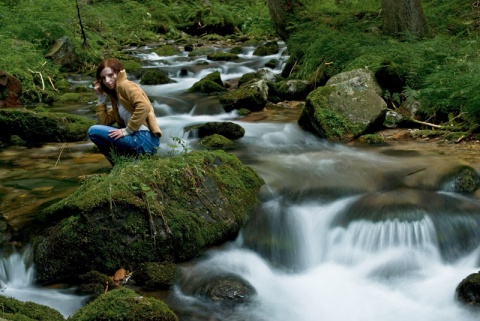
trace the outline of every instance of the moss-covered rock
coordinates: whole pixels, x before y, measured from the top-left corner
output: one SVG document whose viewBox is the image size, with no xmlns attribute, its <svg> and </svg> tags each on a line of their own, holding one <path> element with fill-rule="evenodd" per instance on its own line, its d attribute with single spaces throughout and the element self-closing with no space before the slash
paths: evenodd
<svg viewBox="0 0 480 321">
<path fill-rule="evenodd" d="M 384 143 L 384 141 L 383 136 L 382 136 L 378 134 L 367 134 L 359 137 L 358 141 L 362 143 L 373 145 L 376 145 Z"/>
<path fill-rule="evenodd" d="M 177 275 L 177 264 L 170 262 L 148 262 L 146 263 L 142 263 L 137 266 L 134 272 L 134 278 L 136 285 L 145 286 L 149 288 L 164 289 L 169 287 L 175 283 Z"/>
<path fill-rule="evenodd" d="M 9 142 L 12 135 L 17 135 L 23 140 L 28 143 L 62 142 L 79 141 L 86 140 L 88 128 L 96 123 L 94 120 L 81 116 L 64 113 L 50 112 L 41 110 L 35 111 L 31 111 L 23 109 L 6 109 L 0 111 L 0 141 Z"/>
<path fill-rule="evenodd" d="M 231 140 L 219 134 L 212 134 L 214 135 L 207 136 L 202 139 L 199 141 L 199 145 L 203 147 L 214 149 L 223 149 L 230 146 L 234 144 Z"/>
<path fill-rule="evenodd" d="M 386 103 L 379 95 L 381 90 L 375 81 L 373 73 L 367 70 L 360 69 L 339 74 L 331 78 L 326 85 L 318 88 L 313 91 L 307 96 L 306 103 L 298 122 L 301 127 L 323 138 L 339 142 L 347 142 L 353 140 L 361 135 L 371 133 L 383 127 L 386 111 Z"/>
<path fill-rule="evenodd" d="M 253 53 L 254 55 L 263 56 L 271 55 L 276 54 L 279 52 L 279 46 L 277 42 L 275 41 L 270 41 L 256 48 Z"/>
<path fill-rule="evenodd" d="M 13 298 L 6 297 L 4 296 L 0 296 L 0 305 L 2 308 L 1 312 L 2 312 L 1 316 L 7 320 L 12 321 L 63 321 L 65 320 L 61 313 L 49 307 L 38 304 L 31 302 L 22 302 Z"/>
<path fill-rule="evenodd" d="M 480 272 L 479 272 L 468 275 L 465 279 L 464 278 L 456 288 L 456 296 L 458 300 L 464 303 L 473 305 L 478 306 L 480 305 Z"/>
<path fill-rule="evenodd" d="M 239 59 L 238 55 L 233 53 L 227 52 L 214 52 L 216 53 L 211 53 L 207 55 L 207 59 L 215 61 L 231 61 Z"/>
<path fill-rule="evenodd" d="M 104 293 L 104 292 L 107 287 L 111 290 L 116 287 L 113 281 L 113 278 L 102 273 L 95 271 L 91 271 L 79 276 L 78 281 L 79 284 L 77 288 L 76 292 L 81 295 L 96 295 Z"/>
<path fill-rule="evenodd" d="M 263 110 L 267 102 L 268 94 L 268 89 L 267 82 L 263 80 L 256 81 L 254 78 L 253 80 L 244 84 L 234 91 L 230 91 L 226 93 L 221 95 L 219 98 L 220 103 L 224 106 L 225 111 L 229 112 L 236 109 L 240 109 L 244 108 L 253 111 L 259 111 Z"/>
<path fill-rule="evenodd" d="M 201 138 L 215 134 L 219 134 L 231 140 L 239 139 L 245 135 L 245 129 L 241 126 L 235 123 L 231 122 L 208 122 L 198 127 L 198 136 Z"/>
<path fill-rule="evenodd" d="M 50 228 L 34 239 L 35 261 L 39 281 L 73 278 L 88 271 L 94 270 L 110 275 L 120 267 L 132 270 L 132 266 L 141 262 L 185 261 L 196 257 L 209 247 L 235 237 L 258 201 L 258 192 L 263 182 L 253 169 L 242 164 L 237 157 L 221 151 L 197 151 L 165 159 L 159 158 L 146 158 L 137 163 L 117 164 L 109 175 L 95 176 L 88 180 L 71 196 L 36 214 L 37 225 L 50 225 Z"/>
<path fill-rule="evenodd" d="M 150 69 L 146 71 L 145 71 L 141 77 L 140 84 L 145 85 L 155 85 L 171 83 L 173 82 L 165 73 L 159 70 L 154 69 Z"/>
<path fill-rule="evenodd" d="M 199 81 L 195 83 L 189 88 L 188 92 L 199 92 L 207 94 L 218 92 L 222 92 L 226 91 L 222 81 L 220 71 L 216 71 L 209 74 L 203 78 Z"/>
<path fill-rule="evenodd" d="M 87 321 L 98 320 L 121 321 L 135 321 L 139 320 L 146 321 L 177 321 L 178 319 L 172 310 L 166 304 L 159 300 L 152 297 L 144 297 L 137 294 L 132 290 L 125 288 L 121 288 L 116 290 L 108 292 L 102 295 L 95 300 L 79 310 L 75 314 L 68 319 L 71 321 Z"/>
<path fill-rule="evenodd" d="M 452 192 L 466 194 L 470 194 L 476 191 L 480 186 L 480 176 L 477 171 L 473 168 L 469 166 L 463 166 L 455 169 L 445 180 L 446 189 Z"/>
<path fill-rule="evenodd" d="M 307 81 L 301 80 L 285 80 L 280 82 L 269 84 L 269 95 L 277 96 L 283 100 L 305 100 L 309 93 L 312 91 L 313 87 L 311 83 Z"/>
</svg>

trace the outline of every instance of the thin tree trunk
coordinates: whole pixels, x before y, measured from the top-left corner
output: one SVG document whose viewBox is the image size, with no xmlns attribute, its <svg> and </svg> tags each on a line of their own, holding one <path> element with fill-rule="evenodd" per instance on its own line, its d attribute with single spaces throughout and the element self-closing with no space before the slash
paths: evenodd
<svg viewBox="0 0 480 321">
<path fill-rule="evenodd" d="M 81 32 L 83 41 L 83 45 L 84 47 L 88 47 L 89 46 L 87 40 L 86 35 L 82 22 L 78 0 L 76 0 L 77 11 L 79 22 L 81 28 Z"/>
<path fill-rule="evenodd" d="M 418 38 L 422 38 L 428 35 L 426 19 L 424 15 L 421 0 L 382 0 L 381 4 L 383 21 L 383 32 L 390 35 L 403 35 L 407 33 L 410 33 L 417 36 Z"/>
</svg>

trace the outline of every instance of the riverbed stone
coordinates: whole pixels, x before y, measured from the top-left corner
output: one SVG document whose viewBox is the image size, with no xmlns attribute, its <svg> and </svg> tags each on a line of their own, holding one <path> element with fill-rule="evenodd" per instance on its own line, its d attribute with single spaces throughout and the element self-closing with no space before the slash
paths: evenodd
<svg viewBox="0 0 480 321">
<path fill-rule="evenodd" d="M 78 310 L 73 316 L 69 317 L 68 321 L 84 321 L 99 320 L 120 321 L 131 320 L 154 321 L 162 320 L 163 321 L 177 321 L 178 319 L 174 312 L 163 302 L 155 298 L 143 296 L 139 295 L 132 290 L 127 288 L 120 288 L 101 295 L 92 302 Z"/>
<path fill-rule="evenodd" d="M 476 272 L 478 273 L 473 273 L 468 276 L 461 281 L 457 287 L 455 293 L 458 300 L 463 303 L 476 306 L 480 306 L 480 272 Z"/>
<path fill-rule="evenodd" d="M 238 110 L 243 108 L 247 109 L 251 111 L 260 111 L 264 109 L 267 102 L 268 94 L 268 88 L 267 81 L 254 79 L 242 85 L 237 89 L 223 94 L 219 97 L 220 104 L 222 104 L 226 112 L 229 112 L 236 109 Z"/>
<path fill-rule="evenodd" d="M 92 176 L 72 195 L 37 213 L 36 223 L 40 231 L 33 241 L 38 279 L 43 282 L 58 279 L 72 279 L 93 269 L 111 276 L 120 266 L 130 270 L 133 265 L 144 262 L 182 262 L 197 257 L 209 247 L 222 243 L 235 237 L 259 201 L 257 193 L 264 182 L 253 169 L 242 164 L 237 157 L 222 151 L 196 151 L 168 158 L 148 157 L 139 161 L 116 165 L 108 175 Z"/>
<path fill-rule="evenodd" d="M 333 77 L 323 86 L 316 89 L 309 94 L 306 101 L 305 107 L 298 121 L 299 125 L 306 130 L 311 132 L 322 138 L 326 138 L 332 141 L 343 142 L 348 142 L 364 134 L 370 133 L 382 128 L 387 108 L 387 104 L 380 96 L 381 90 L 375 80 L 374 74 L 370 71 L 366 69 L 359 69 L 339 74 Z"/>
<path fill-rule="evenodd" d="M 245 129 L 241 126 L 235 123 L 231 122 L 209 122 L 204 124 L 203 124 L 198 127 L 198 134 L 199 138 L 202 138 L 216 134 L 221 135 L 231 140 L 241 139 L 245 134 Z"/>
<path fill-rule="evenodd" d="M 89 127 L 95 124 L 95 121 L 82 116 L 64 113 L 51 113 L 46 110 L 41 108 L 34 110 L 27 110 L 23 108 L 17 108 L 13 109 L 4 109 L 0 110 L 0 141 L 5 142 L 14 142 L 11 138 L 14 134 L 27 143 L 63 142 L 82 141 L 87 139 L 87 132 Z"/>
<path fill-rule="evenodd" d="M 0 295 L 1 316 L 6 320 L 39 321 L 63 321 L 65 320 L 61 313 L 57 311 L 52 308 L 39 304 L 32 302 L 23 302 L 16 299 Z"/>
</svg>

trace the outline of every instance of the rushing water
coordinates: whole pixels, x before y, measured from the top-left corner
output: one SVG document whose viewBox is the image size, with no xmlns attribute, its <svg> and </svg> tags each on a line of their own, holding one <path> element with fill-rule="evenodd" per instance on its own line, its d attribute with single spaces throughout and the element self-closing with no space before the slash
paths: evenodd
<svg viewBox="0 0 480 321">
<path fill-rule="evenodd" d="M 286 57 L 283 53 L 267 57 L 252 56 L 253 47 L 245 47 L 240 62 L 212 63 L 200 68 L 197 62 L 207 58 L 190 59 L 184 54 L 173 57 L 159 57 L 147 48 L 136 48 L 130 52 L 142 59 L 146 68 L 162 68 L 177 83 L 143 87 L 152 100 L 163 133 L 161 153 L 168 153 L 176 138 L 183 138 L 189 148 L 195 149 L 197 139 L 184 132 L 184 127 L 208 121 L 233 121 L 245 128 L 246 134 L 230 151 L 258 172 L 266 182 L 261 204 L 235 241 L 205 254 L 203 258 L 182 269 L 181 278 L 166 300 L 183 320 L 315 321 L 320 320 L 423 320 L 475 320 L 475 314 L 455 301 L 455 288 L 462 279 L 479 269 L 480 203 L 476 197 L 466 197 L 452 192 L 448 174 L 451 169 L 466 164 L 474 166 L 479 154 L 476 145 L 432 147 L 431 143 L 393 144 L 380 147 L 349 146 L 333 144 L 306 133 L 295 124 L 300 110 L 280 107 L 241 118 L 234 112 L 225 113 L 215 97 L 185 93 L 191 85 L 212 71 L 220 71 L 223 81 L 235 79 L 247 72 L 256 70 L 272 59 L 277 61 L 276 72 L 280 72 Z M 13 161 L 5 162 L 3 182 L 4 195 L 52 191 L 65 178 L 78 182 L 78 177 L 109 167 L 107 161 L 83 148 L 89 143 L 72 146 L 61 172 L 52 166 L 61 146 L 53 145 L 43 150 L 43 168 L 50 170 L 41 175 L 37 166 L 26 167 Z M 23 263 L 19 254 L 4 258 L 0 273 L 0 279 L 7 287 L 4 294 L 49 305 L 68 315 L 75 311 L 83 301 L 67 293 L 64 301 L 58 297 L 66 294 L 62 291 L 36 288 L 33 284 L 34 269 Z M 232 308 L 187 293 L 183 286 L 204 275 L 221 274 L 225 272 L 236 275 L 252 285 L 256 293 L 248 304 Z M 20 182 L 34 172 L 37 183 L 21 189 Z M 16 293 L 17 289 L 30 289 L 36 297 Z M 0 155 L 3 160 L 16 151 L 9 150 Z M 12 217 L 24 217 L 15 209 L 10 209 Z M 55 200 L 52 195 L 34 204 Z M 3 196 L 2 205 L 7 200 L 13 203 L 13 197 Z M 74 168 L 83 169 L 81 173 L 72 173 Z M 21 275 L 12 275 L 10 271 L 19 271 Z M 49 179 L 48 188 L 41 187 Z"/>
</svg>

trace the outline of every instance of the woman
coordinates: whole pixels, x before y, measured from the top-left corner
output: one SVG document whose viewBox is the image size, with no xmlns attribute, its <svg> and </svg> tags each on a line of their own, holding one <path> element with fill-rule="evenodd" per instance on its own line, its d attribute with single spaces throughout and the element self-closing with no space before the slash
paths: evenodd
<svg viewBox="0 0 480 321">
<path fill-rule="evenodd" d="M 134 82 L 127 80 L 126 72 L 120 61 L 112 58 L 102 61 L 97 69 L 94 89 L 98 95 L 98 100 L 96 108 L 96 114 L 99 125 L 91 126 L 87 134 L 91 140 L 114 166 L 114 155 L 127 156 L 136 156 L 140 154 L 155 154 L 159 146 L 162 133 L 158 125 L 153 108 L 145 92 Z M 107 111 L 106 94 L 110 97 L 112 108 Z M 111 127 L 116 123 L 119 127 Z"/>
</svg>

